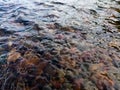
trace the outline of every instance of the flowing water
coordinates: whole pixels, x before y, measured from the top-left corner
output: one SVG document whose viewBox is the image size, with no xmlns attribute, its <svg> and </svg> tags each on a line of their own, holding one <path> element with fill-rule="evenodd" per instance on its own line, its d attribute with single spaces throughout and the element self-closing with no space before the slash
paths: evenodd
<svg viewBox="0 0 120 90">
<path fill-rule="evenodd" d="M 91 40 L 93 40 L 97 45 L 97 40 L 100 39 L 105 39 L 105 41 L 109 41 L 110 37 L 120 38 L 120 13 L 120 1 L 118 0 L 103 0 L 105 1 L 99 0 L 60 0 L 62 1 L 56 0 L 35 0 L 31 1 L 27 0 L 0 0 L 0 27 L 1 29 L 5 29 L 6 32 L 9 31 L 13 33 L 11 34 L 7 33 L 1 31 L 1 35 L 2 34 L 1 38 L 2 38 L 6 35 L 13 35 L 17 34 L 21 36 L 26 34 L 27 35 L 32 33 L 36 33 L 32 30 L 32 26 L 35 24 L 37 24 L 45 29 L 47 24 L 60 23 L 61 25 L 68 26 L 73 26 L 73 27 L 81 29 L 81 30 L 89 32 L 88 38 Z M 5 33 L 4 36 L 2 33 Z"/>
<path fill-rule="evenodd" d="M 120 48 L 120 0 L 0 0 L 0 59 L 3 64 L 2 59 L 7 57 L 8 53 L 10 52 L 12 48 L 16 47 L 24 42 L 25 43 L 36 46 L 36 45 L 40 46 L 40 45 L 36 40 L 36 38 L 39 39 L 45 48 L 48 47 L 59 47 L 60 49 L 64 47 L 68 47 L 71 45 L 65 44 L 64 46 L 64 41 L 55 41 L 52 39 L 58 38 L 63 39 L 65 34 L 65 38 L 67 38 L 68 42 L 72 40 L 73 44 L 77 44 L 77 46 L 76 46 L 81 52 L 85 50 L 89 50 L 90 48 L 99 47 L 103 48 L 104 49 L 108 48 L 110 50 L 114 50 L 119 56 Z M 60 45 L 56 44 L 50 41 L 45 40 L 47 39 L 56 42 L 63 43 Z M 41 36 L 43 36 L 44 41 L 41 40 Z M 104 89 L 107 90 L 114 90 L 112 89 Z M 9 90 L 7 89 L 1 89 L 4 90 Z M 62 29 L 64 30 L 59 30 Z M 15 89 L 10 89 L 13 90 Z M 93 89 L 96 90 L 98 89 Z M 117 90 L 119 89 L 114 89 Z"/>
</svg>

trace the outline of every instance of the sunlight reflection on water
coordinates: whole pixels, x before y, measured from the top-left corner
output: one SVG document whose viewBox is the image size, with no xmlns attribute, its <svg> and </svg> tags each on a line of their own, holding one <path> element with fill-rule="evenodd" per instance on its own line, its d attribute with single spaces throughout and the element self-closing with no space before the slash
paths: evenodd
<svg viewBox="0 0 120 90">
<path fill-rule="evenodd" d="M 107 20 L 111 21 L 111 19 L 116 20 L 116 19 L 118 20 L 120 18 L 115 18 L 119 16 L 119 12 L 115 12 L 117 11 L 110 8 L 112 7 L 119 8 L 119 5 L 117 5 L 116 1 L 106 0 L 102 1 L 104 0 L 30 0 L 0 0 L 1 7 L 3 7 L 4 8 L 1 10 L 5 10 L 7 12 L 14 11 L 12 12 L 14 13 L 10 13 L 11 14 L 18 14 L 17 18 L 18 17 L 22 17 L 41 24 L 47 23 L 58 22 L 64 25 L 69 25 L 77 27 L 86 27 L 90 29 L 95 29 L 102 28 L 102 27 L 107 21 Z M 8 17 L 7 21 L 10 21 L 10 15 L 5 13 L 1 19 L 1 24 L 4 18 L 3 17 Z M 9 28 L 12 27 L 12 29 L 14 28 L 14 24 L 13 27 L 12 24 L 8 24 Z M 113 24 L 112 29 L 116 29 Z M 6 7 L 8 7 L 8 9 L 4 9 Z M 50 15 L 53 17 L 48 17 Z M 2 14 L 4 11 L 1 11 Z M 3 26 L 6 24 L 4 23 L 5 24 L 1 26 Z M 14 10 L 15 8 L 16 10 Z M 12 8 L 9 8 L 10 7 Z M 116 17 L 113 17 L 114 16 Z M 15 28 L 16 30 L 16 27 Z"/>
</svg>

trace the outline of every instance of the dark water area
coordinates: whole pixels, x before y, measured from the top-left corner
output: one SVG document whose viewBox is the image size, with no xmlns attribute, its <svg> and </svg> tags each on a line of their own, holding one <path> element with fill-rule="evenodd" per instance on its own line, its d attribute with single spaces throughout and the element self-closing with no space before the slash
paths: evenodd
<svg viewBox="0 0 120 90">
<path fill-rule="evenodd" d="M 120 0 L 0 0 L 0 73 L 0 90 L 120 90 Z"/>
</svg>

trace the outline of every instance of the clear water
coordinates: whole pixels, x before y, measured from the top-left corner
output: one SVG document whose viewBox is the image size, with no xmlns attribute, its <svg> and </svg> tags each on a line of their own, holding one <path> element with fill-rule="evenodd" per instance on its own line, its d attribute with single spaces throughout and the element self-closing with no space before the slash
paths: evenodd
<svg viewBox="0 0 120 90">
<path fill-rule="evenodd" d="M 12 34 L 5 34 L 8 32 L 3 33 L 1 30 L 2 35 L 0 36 L 1 40 L 3 38 L 7 38 L 8 36 L 12 36 L 16 35 L 19 36 L 23 36 L 27 35 L 28 36 L 32 34 L 37 34 L 34 30 L 30 29 L 33 27 L 34 23 L 38 24 L 41 27 L 45 28 L 47 32 L 47 28 L 46 28 L 48 24 L 59 23 L 64 26 L 72 26 L 81 30 L 82 31 L 87 32 L 87 39 L 85 39 L 95 45 L 99 45 L 104 47 L 107 43 L 114 39 L 120 40 L 120 1 L 118 0 L 0 0 L 0 28 L 4 29 L 11 32 L 12 30 Z M 26 23 L 19 21 L 21 19 L 28 22 Z M 103 40 L 102 42 L 100 41 L 99 43 L 99 40 Z"/>
<path fill-rule="evenodd" d="M 88 78 L 88 76 L 92 76 L 92 74 L 95 74 L 95 81 L 98 82 L 98 88 L 104 87 L 104 90 L 113 90 L 114 87 L 115 90 L 119 90 L 120 83 L 120 72 L 119 74 L 120 68 L 120 28 L 120 0 L 0 0 L 0 73 L 1 71 L 0 78 L 0 89 L 2 86 L 2 90 L 15 90 L 16 88 L 20 88 L 19 90 L 35 90 L 39 90 L 34 88 L 33 89 L 29 89 L 27 82 L 33 83 L 33 77 L 35 82 L 39 80 L 43 83 L 47 83 L 46 81 L 46 77 L 50 78 L 52 74 L 49 76 L 49 72 L 48 74 L 44 74 L 41 68 L 46 67 L 48 61 L 49 63 L 48 70 L 44 73 L 53 71 L 57 75 L 57 70 L 59 70 L 61 78 L 68 70 L 68 76 L 73 77 L 69 81 L 65 82 L 68 87 L 72 86 L 66 83 L 71 83 L 72 79 L 81 78 L 82 74 L 86 82 L 84 86 L 90 86 L 91 88 L 96 85 L 91 83 L 95 82 L 89 80 L 93 78 Z M 18 61 L 16 60 L 15 63 L 11 63 L 12 59 L 8 59 L 10 55 L 14 62 L 14 55 L 11 54 L 10 51 L 14 52 L 13 48 L 17 48 L 16 49 L 17 54 L 21 54 L 21 57 L 17 58 L 17 56 L 15 57 Z M 95 73 L 88 72 L 88 67 L 92 66 L 92 62 L 97 63 L 102 63 L 97 66 L 96 65 L 92 67 L 95 71 Z M 108 51 L 114 51 L 109 53 L 101 53 L 105 51 L 100 48 L 102 50 L 93 50 L 86 52 L 88 50 L 92 48 L 96 49 L 96 47 L 101 47 Z M 79 79 L 75 81 L 77 85 L 82 87 L 83 79 Z M 40 63 L 36 64 L 36 59 L 34 62 L 34 57 L 38 56 L 40 55 Z M 55 85 L 59 87 L 59 83 L 56 79 L 58 79 L 58 75 L 57 78 L 52 78 L 54 80 L 55 79 Z M 31 49 L 38 51 L 40 54 L 34 55 Z M 64 68 L 59 69 L 57 68 L 63 66 L 57 64 L 65 64 L 65 70 L 64 72 Z M 56 64 L 57 69 L 52 68 L 51 64 Z M 100 66 L 100 72 L 98 73 L 98 77 L 96 71 Z M 61 28 L 54 28 L 56 23 Z M 108 75 L 115 77 L 116 78 L 112 80 Z M 37 88 L 39 88 L 38 84 L 32 84 Z M 75 68 L 77 72 L 74 73 L 74 64 L 76 64 Z M 66 56 L 59 61 L 60 56 L 61 57 L 65 55 Z M 33 73 L 38 76 L 34 78 L 34 77 L 31 73 Z M 30 75 L 27 79 L 27 73 L 30 73 Z M 65 31 L 66 27 L 71 30 Z M 63 83 L 64 78 L 59 80 Z M 32 57 L 29 62 L 29 56 L 33 56 Z M 34 73 L 34 70 L 36 73 L 38 69 L 39 74 Z M 70 64 L 73 68 L 67 67 Z M 62 53 L 63 55 L 61 56 L 57 53 Z M 19 66 L 19 59 L 22 60 L 21 61 Z M 35 69 L 30 67 L 35 66 L 36 71 Z M 81 74 L 79 77 L 78 74 L 79 71 Z M 102 78 L 99 83 L 99 77 Z M 107 69 L 110 74 L 106 73 Z M 78 75 L 74 78 L 74 74 Z M 24 65 L 24 60 L 27 64 Z M 56 56 L 50 54 L 57 54 Z M 103 69 L 106 69 L 105 73 Z M 19 72 L 21 76 L 19 78 Z M 66 57 L 67 53 L 68 54 L 67 58 Z M 21 63 L 23 63 L 23 68 Z M 69 68 L 71 69 L 69 73 Z M 43 73 L 43 76 L 40 74 Z M 31 87 L 32 83 L 29 86 Z M 92 89 L 99 90 L 94 88 Z M 50 79 L 50 83 L 52 80 Z M 28 59 L 28 65 L 27 63 Z M 42 85 L 39 86 L 42 87 Z"/>
</svg>

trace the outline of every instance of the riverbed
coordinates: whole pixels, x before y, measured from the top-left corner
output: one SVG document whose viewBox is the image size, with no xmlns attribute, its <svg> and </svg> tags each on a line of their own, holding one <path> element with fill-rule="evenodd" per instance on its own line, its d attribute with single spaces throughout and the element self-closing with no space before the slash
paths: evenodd
<svg viewBox="0 0 120 90">
<path fill-rule="evenodd" d="M 120 1 L 118 0 L 57 0 L 0 0 L 0 72 L 1 70 L 0 79 L 0 89 L 3 90 L 119 90 L 120 88 Z"/>
</svg>

